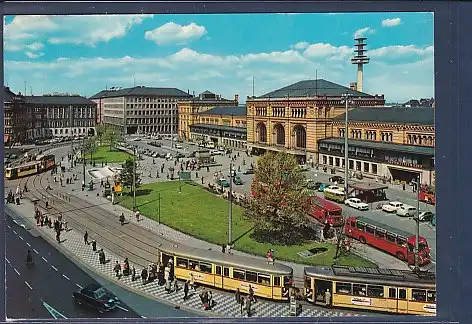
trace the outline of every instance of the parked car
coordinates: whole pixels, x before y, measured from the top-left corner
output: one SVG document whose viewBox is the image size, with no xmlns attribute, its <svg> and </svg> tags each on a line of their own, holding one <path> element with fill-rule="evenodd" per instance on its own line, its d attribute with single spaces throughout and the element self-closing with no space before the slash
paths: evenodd
<svg viewBox="0 0 472 324">
<path fill-rule="evenodd" d="M 368 204 L 367 204 L 363 202 L 358 198 L 349 198 L 345 200 L 345 203 L 346 205 L 351 207 L 362 211 L 364 210 L 368 210 L 369 208 Z"/>
<path fill-rule="evenodd" d="M 322 182 L 318 188 L 318 191 L 321 192 L 323 192 L 325 188 L 326 188 L 330 185 L 328 184 L 324 184 Z"/>
<path fill-rule="evenodd" d="M 219 186 L 225 187 L 229 187 L 230 186 L 229 182 L 225 179 L 223 178 L 221 178 L 217 180 L 216 184 Z"/>
<path fill-rule="evenodd" d="M 435 227 L 436 225 L 436 216 L 434 213 L 431 220 L 431 225 Z"/>
<path fill-rule="evenodd" d="M 137 137 L 138 138 L 134 138 L 133 141 L 141 141 L 141 138 Z"/>
<path fill-rule="evenodd" d="M 177 149 L 181 149 L 184 147 L 180 144 L 175 144 L 175 148 Z"/>
<path fill-rule="evenodd" d="M 235 175 L 234 179 L 233 180 L 234 184 L 237 185 L 243 185 L 243 182 L 239 175 Z"/>
<path fill-rule="evenodd" d="M 333 176 L 329 178 L 329 181 L 334 183 L 335 182 L 339 184 L 344 184 L 344 178 L 340 176 L 336 176 L 338 175 L 334 176 Z"/>
<path fill-rule="evenodd" d="M 422 211 L 424 212 L 420 212 L 419 216 L 419 220 L 421 221 L 425 221 L 432 222 L 433 218 L 434 218 L 435 214 L 429 211 Z"/>
<path fill-rule="evenodd" d="M 80 289 L 72 294 L 75 300 L 79 305 L 84 304 L 97 310 L 101 313 L 107 312 L 115 309 L 120 302 L 118 298 L 104 288 L 98 284 L 92 283 Z"/>
<path fill-rule="evenodd" d="M 247 169 L 242 173 L 246 175 L 254 174 L 254 170 L 253 168 L 249 168 Z"/>
<path fill-rule="evenodd" d="M 397 215 L 403 217 L 410 217 L 416 215 L 417 211 L 416 207 L 404 204 L 398 208 L 396 212 Z"/>
<path fill-rule="evenodd" d="M 223 152 L 222 152 L 218 150 L 211 150 L 210 153 L 210 155 L 214 156 L 215 155 L 223 155 Z"/>
<path fill-rule="evenodd" d="M 383 205 L 382 208 L 382 210 L 389 213 L 393 213 L 397 211 L 403 204 L 403 203 L 397 201 L 393 201 Z"/>
<path fill-rule="evenodd" d="M 178 157 L 178 159 L 182 158 L 185 158 L 185 155 L 181 153 L 176 153 L 175 156 L 176 160 Z"/>
</svg>

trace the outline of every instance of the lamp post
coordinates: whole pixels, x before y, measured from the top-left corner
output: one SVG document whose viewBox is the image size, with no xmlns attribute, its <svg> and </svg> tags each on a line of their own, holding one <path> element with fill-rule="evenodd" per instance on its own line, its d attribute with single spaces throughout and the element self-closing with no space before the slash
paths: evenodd
<svg viewBox="0 0 472 324">
<path fill-rule="evenodd" d="M 86 181 L 85 168 L 86 159 L 85 158 L 85 138 L 83 138 L 82 141 L 82 154 L 83 174 L 83 183 L 82 188 L 86 187 L 85 186 Z"/>
<path fill-rule="evenodd" d="M 345 175 L 345 199 L 348 199 L 348 168 L 349 164 L 348 153 L 348 107 L 351 95 L 347 91 L 344 95 L 343 93 L 342 95 L 345 105 L 345 117 L 344 138 L 344 158 L 345 164 L 344 162 L 345 171 L 344 169 Z"/>
<path fill-rule="evenodd" d="M 161 214 L 161 195 L 159 191 L 158 196 L 158 225 L 160 225 L 161 221 L 160 222 Z"/>
<path fill-rule="evenodd" d="M 135 213 L 136 209 L 136 148 L 134 145 L 133 150 L 133 210 Z"/>
<path fill-rule="evenodd" d="M 419 200 L 420 188 L 420 175 L 419 172 L 416 180 L 417 202 L 416 200 L 417 206 L 417 211 L 415 219 L 416 223 L 416 228 L 415 249 L 415 272 L 419 272 L 419 251 L 420 221 L 419 216 L 420 212 L 419 208 L 419 204 L 420 198 Z"/>
<path fill-rule="evenodd" d="M 232 189 L 234 173 L 233 170 L 233 165 L 234 164 L 230 163 L 230 181 L 229 200 L 229 226 L 228 239 L 228 243 L 231 247 L 232 241 Z"/>
</svg>

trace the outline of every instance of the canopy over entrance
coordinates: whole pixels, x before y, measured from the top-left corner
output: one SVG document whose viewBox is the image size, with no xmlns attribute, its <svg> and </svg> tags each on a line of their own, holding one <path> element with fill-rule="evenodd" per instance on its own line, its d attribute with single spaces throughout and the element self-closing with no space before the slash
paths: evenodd
<svg viewBox="0 0 472 324">
<path fill-rule="evenodd" d="M 354 183 L 349 185 L 350 190 L 349 196 L 353 196 L 357 198 L 366 203 L 371 203 L 379 201 L 387 200 L 385 190 L 389 187 L 383 184 L 369 183 Z"/>
</svg>

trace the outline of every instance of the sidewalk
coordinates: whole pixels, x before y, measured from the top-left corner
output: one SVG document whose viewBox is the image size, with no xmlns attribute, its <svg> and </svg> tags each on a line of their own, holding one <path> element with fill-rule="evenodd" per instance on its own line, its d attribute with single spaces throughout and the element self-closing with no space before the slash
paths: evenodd
<svg viewBox="0 0 472 324">
<path fill-rule="evenodd" d="M 125 256 L 120 256 L 104 248 L 106 259 L 111 261 L 104 265 L 99 264 L 98 254 L 93 252 L 91 246 L 84 244 L 83 235 L 73 229 L 61 234 L 62 241 L 58 249 L 69 257 L 81 263 L 108 280 L 148 297 L 153 298 L 175 307 L 179 307 L 208 316 L 237 317 L 247 317 L 240 314 L 240 306 L 236 304 L 233 294 L 215 291 L 213 297 L 217 304 L 211 311 L 204 311 L 197 293 L 192 293 L 187 301 L 183 301 L 183 283 L 180 282 L 180 289 L 176 292 L 169 294 L 164 290 L 164 286 L 160 286 L 155 282 L 143 285 L 140 278 L 135 281 L 131 281 L 131 276 L 118 278 L 114 275 L 113 268 L 116 261 L 123 262 Z M 37 226 L 32 216 L 34 208 L 33 204 L 23 199 L 21 205 L 6 205 L 5 209 L 21 226 L 22 224 L 27 228 L 36 228 L 47 241 L 52 245 L 57 245 L 53 229 Z M 255 306 L 253 317 L 284 317 L 289 316 L 289 304 L 272 302 L 259 299 Z M 329 310 L 304 306 L 300 317 L 362 316 L 364 315 L 352 312 L 343 312 L 335 310 Z M 137 277 L 140 273 L 142 267 L 136 267 Z M 95 238 L 89 237 L 90 242 Z M 97 249 L 102 248 L 97 245 Z"/>
</svg>

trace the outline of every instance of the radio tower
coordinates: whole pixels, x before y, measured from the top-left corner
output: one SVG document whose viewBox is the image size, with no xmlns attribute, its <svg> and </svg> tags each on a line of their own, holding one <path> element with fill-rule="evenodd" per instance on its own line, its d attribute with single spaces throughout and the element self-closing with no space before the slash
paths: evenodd
<svg viewBox="0 0 472 324">
<path fill-rule="evenodd" d="M 357 52 L 351 60 L 351 64 L 357 65 L 357 89 L 355 90 L 362 92 L 363 90 L 363 67 L 364 65 L 369 63 L 370 58 L 369 58 L 364 54 L 368 51 L 364 48 L 367 44 L 363 42 L 368 38 L 362 37 L 358 37 L 360 38 L 354 38 L 357 43 L 356 45 L 355 43 L 356 50 L 353 52 Z"/>
</svg>

